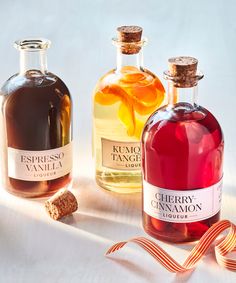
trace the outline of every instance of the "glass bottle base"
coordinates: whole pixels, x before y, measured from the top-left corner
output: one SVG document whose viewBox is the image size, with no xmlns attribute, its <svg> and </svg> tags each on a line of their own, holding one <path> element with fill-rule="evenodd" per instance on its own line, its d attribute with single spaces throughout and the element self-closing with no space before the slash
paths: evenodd
<svg viewBox="0 0 236 283">
<path fill-rule="evenodd" d="M 56 179 L 57 180 L 45 181 L 31 182 L 18 180 L 11 178 L 9 179 L 8 183 L 9 183 L 6 189 L 7 192 L 14 195 L 18 197 L 27 198 L 46 198 L 51 196 L 61 189 L 65 188 L 69 190 L 72 186 L 73 179 L 69 175 Z M 25 182 L 25 186 L 23 186 L 21 182 Z M 35 183 L 35 186 L 32 185 L 32 183 Z M 28 189 L 26 184 L 28 184 Z M 22 185 L 22 186 L 20 189 L 20 185 Z"/>
<path fill-rule="evenodd" d="M 178 244 L 185 243 L 189 243 L 198 241 L 200 238 L 201 237 L 191 238 L 187 238 L 183 237 L 179 238 L 174 235 L 175 234 L 168 236 L 164 236 L 163 234 L 153 233 L 152 230 L 147 229 L 143 226 L 145 232 L 152 237 L 158 240 L 168 243 L 180 243 Z"/>
<path fill-rule="evenodd" d="M 220 211 L 212 217 L 211 218 L 196 222 L 188 223 L 175 223 L 163 221 L 151 217 L 145 213 L 143 215 L 143 227 L 145 232 L 151 236 L 157 239 L 165 242 L 176 243 L 192 242 L 197 241 L 201 238 L 210 227 L 220 219 Z"/>
<path fill-rule="evenodd" d="M 126 194 L 135 193 L 141 192 L 141 173 L 139 172 L 126 172 L 122 171 L 110 172 L 106 172 L 97 170 L 96 173 L 96 181 L 99 186 L 104 189 L 114 192 L 122 194 Z"/>
</svg>

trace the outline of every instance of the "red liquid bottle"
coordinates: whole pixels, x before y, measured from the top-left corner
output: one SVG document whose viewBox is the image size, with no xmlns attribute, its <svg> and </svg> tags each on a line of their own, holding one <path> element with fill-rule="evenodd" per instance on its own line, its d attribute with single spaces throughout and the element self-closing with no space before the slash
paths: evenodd
<svg viewBox="0 0 236 283">
<path fill-rule="evenodd" d="M 146 232 L 155 238 L 171 242 L 181 242 L 198 240 L 210 226 L 219 220 L 221 199 L 223 151 L 224 147 L 223 135 L 219 124 L 214 116 L 206 109 L 196 104 L 197 92 L 197 82 L 204 76 L 197 72 L 197 59 L 190 57 L 178 57 L 169 59 L 169 70 L 163 74 L 169 83 L 169 101 L 168 105 L 158 110 L 150 117 L 145 126 L 142 138 L 142 159 L 143 181 L 143 225 Z"/>
</svg>

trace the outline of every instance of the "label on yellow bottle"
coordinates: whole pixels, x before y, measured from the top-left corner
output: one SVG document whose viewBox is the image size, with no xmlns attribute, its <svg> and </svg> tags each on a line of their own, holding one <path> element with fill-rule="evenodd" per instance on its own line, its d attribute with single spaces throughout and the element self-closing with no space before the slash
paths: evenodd
<svg viewBox="0 0 236 283">
<path fill-rule="evenodd" d="M 123 142 L 111 140 L 103 138 L 101 139 L 102 151 L 102 164 L 103 166 L 111 169 L 128 171 L 135 170 L 140 170 L 141 168 L 141 153 L 140 142 Z"/>
<path fill-rule="evenodd" d="M 21 150 L 10 147 L 8 147 L 8 176 L 19 180 L 30 181 L 46 181 L 56 179 L 65 175 L 71 172 L 72 168 L 72 142 L 64 146 L 54 149 L 39 151 L 35 151 Z"/>
<path fill-rule="evenodd" d="M 222 179 L 217 183 L 209 187 L 193 190 L 174 190 L 164 189 L 153 185 L 143 180 L 143 206 L 144 212 L 150 216 L 163 221 L 178 223 L 184 223 L 195 222 L 210 218 L 219 212 L 221 206 L 222 184 Z"/>
</svg>

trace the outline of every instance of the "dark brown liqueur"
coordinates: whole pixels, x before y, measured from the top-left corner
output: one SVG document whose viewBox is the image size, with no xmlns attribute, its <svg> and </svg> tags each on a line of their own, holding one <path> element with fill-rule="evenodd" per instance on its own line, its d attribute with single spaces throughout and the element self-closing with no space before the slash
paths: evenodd
<svg viewBox="0 0 236 283">
<path fill-rule="evenodd" d="M 6 82 L 1 91 L 3 96 L 2 110 L 5 122 L 7 146 L 13 148 L 22 150 L 39 151 L 54 149 L 67 145 L 72 139 L 71 125 L 72 111 L 72 103 L 69 91 L 64 83 L 58 77 L 51 73 L 42 73 L 38 70 L 29 70 L 25 73 L 15 75 Z M 69 184 L 71 180 L 71 175 L 70 173 L 62 177 L 53 180 L 45 181 L 25 181 L 7 177 L 7 190 L 14 194 L 25 197 L 39 197 L 51 195 L 61 188 Z"/>
</svg>

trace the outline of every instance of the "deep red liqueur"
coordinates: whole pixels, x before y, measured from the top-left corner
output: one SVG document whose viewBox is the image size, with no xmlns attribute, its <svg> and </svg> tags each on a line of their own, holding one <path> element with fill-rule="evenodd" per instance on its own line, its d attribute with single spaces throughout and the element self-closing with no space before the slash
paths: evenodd
<svg viewBox="0 0 236 283">
<path fill-rule="evenodd" d="M 165 72 L 165 76 L 169 81 L 169 101 L 168 105 L 158 110 L 150 117 L 145 126 L 142 138 L 142 159 L 143 181 L 143 225 L 146 232 L 154 237 L 165 241 L 176 242 L 194 241 L 199 239 L 207 230 L 210 226 L 219 220 L 220 214 L 222 179 L 222 167 L 224 143 L 221 128 L 215 117 L 206 109 L 196 104 L 197 88 L 197 83 L 204 75 L 197 73 L 197 59 L 190 57 L 177 57 L 169 59 L 169 71 Z"/>
</svg>

